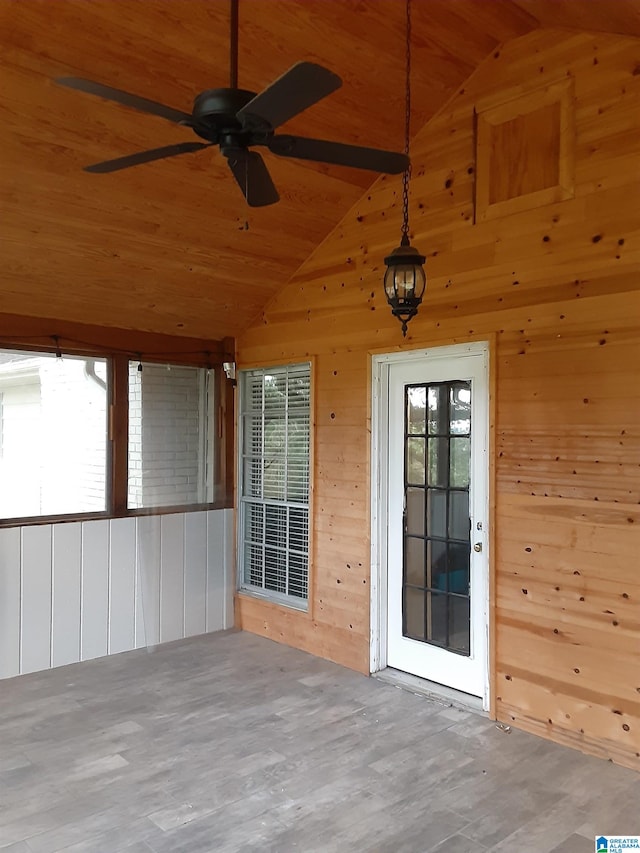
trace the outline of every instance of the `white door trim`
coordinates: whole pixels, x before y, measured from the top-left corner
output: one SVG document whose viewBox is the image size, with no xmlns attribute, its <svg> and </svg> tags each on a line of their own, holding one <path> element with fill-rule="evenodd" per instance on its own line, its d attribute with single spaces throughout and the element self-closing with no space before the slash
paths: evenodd
<svg viewBox="0 0 640 853">
<path fill-rule="evenodd" d="M 490 348 L 488 341 L 434 347 L 433 348 L 372 355 L 371 477 L 371 530 L 370 621 L 370 673 L 379 672 L 387 667 L 387 489 L 388 420 L 389 416 L 389 366 L 395 363 L 408 363 L 474 354 L 483 354 L 488 364 Z M 487 635 L 485 678 L 483 705 L 485 710 L 489 708 L 489 664 L 491 657 L 489 646 L 489 571 L 487 573 L 483 598 Z M 489 496 L 484 517 L 489 519 Z M 490 539 L 488 535 L 485 540 L 488 552 Z M 487 552 L 487 564 L 490 565 L 490 554 Z M 487 437 L 490 426 L 487 422 Z"/>
</svg>

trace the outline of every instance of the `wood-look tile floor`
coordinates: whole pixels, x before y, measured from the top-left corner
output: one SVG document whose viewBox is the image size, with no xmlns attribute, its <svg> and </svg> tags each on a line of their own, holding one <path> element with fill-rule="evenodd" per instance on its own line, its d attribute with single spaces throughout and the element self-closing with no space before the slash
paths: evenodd
<svg viewBox="0 0 640 853">
<path fill-rule="evenodd" d="M 432 853 L 479 853 L 487 850 L 514 853 L 591 853 L 595 834 L 640 833 L 640 775 L 517 731 L 505 734 L 483 716 L 454 708 L 245 633 L 231 632 L 129 653 L 0 682 L 0 851 L 14 853 L 197 853 L 229 851 Z"/>
</svg>

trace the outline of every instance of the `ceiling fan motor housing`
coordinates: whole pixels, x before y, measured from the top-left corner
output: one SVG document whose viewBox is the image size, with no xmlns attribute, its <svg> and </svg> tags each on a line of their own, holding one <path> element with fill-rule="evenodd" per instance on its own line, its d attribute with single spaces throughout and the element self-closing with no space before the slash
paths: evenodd
<svg viewBox="0 0 640 853">
<path fill-rule="evenodd" d="M 238 136 L 238 142 L 243 141 L 241 137 L 246 136 L 246 142 L 249 142 L 250 133 L 244 129 L 237 117 L 237 112 L 255 97 L 256 93 L 247 90 L 227 88 L 204 90 L 195 98 L 192 113 L 192 127 L 196 134 L 210 142 L 217 143 L 226 135 Z"/>
</svg>

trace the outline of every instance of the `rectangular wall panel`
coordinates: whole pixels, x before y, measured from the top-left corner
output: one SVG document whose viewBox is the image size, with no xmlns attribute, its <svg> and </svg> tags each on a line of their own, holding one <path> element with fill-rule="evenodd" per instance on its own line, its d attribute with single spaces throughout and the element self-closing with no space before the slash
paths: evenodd
<svg viewBox="0 0 640 853">
<path fill-rule="evenodd" d="M 184 515 L 166 515 L 161 517 L 160 588 L 160 642 L 166 642 L 182 638 L 184 633 Z"/>
<path fill-rule="evenodd" d="M 225 581 L 224 566 L 225 544 L 224 534 L 225 533 L 224 512 L 208 515 L 207 544 L 207 631 L 223 630 L 225 623 Z"/>
<path fill-rule="evenodd" d="M 192 636 L 201 634 L 206 631 L 206 593 L 207 555 L 207 512 L 196 512 L 185 514 L 185 600 L 184 605 L 185 623 L 184 636 Z"/>
<path fill-rule="evenodd" d="M 107 654 L 108 615 L 109 603 L 108 593 L 109 587 L 109 520 L 88 521 L 83 524 L 82 559 L 82 615 L 81 658 L 87 660 Z"/>
<path fill-rule="evenodd" d="M 161 516 L 145 516 L 137 519 L 137 591 L 136 626 L 136 647 L 156 645 L 160 642 L 160 566 Z"/>
<path fill-rule="evenodd" d="M 21 565 L 20 528 L 8 528 L 0 530 L 0 678 L 12 677 L 20 673 L 20 609 L 21 587 Z"/>
<path fill-rule="evenodd" d="M 136 520 L 132 518 L 121 518 L 110 521 L 110 565 L 108 650 L 110 654 L 129 650 L 135 647 L 135 582 L 136 560 Z"/>
<path fill-rule="evenodd" d="M 51 547 L 52 539 L 52 525 L 22 528 L 22 596 L 21 639 L 21 672 L 26 673 L 49 668 L 51 664 L 51 620 L 52 592 L 51 581 L 52 559 Z"/>
<path fill-rule="evenodd" d="M 236 587 L 235 537 L 235 514 L 232 508 L 222 510 L 224 527 L 224 546 L 223 563 L 221 567 L 223 575 L 223 585 L 222 592 L 224 599 L 223 629 L 233 628 L 235 623 L 234 610 L 234 602 Z"/>
<path fill-rule="evenodd" d="M 0 679 L 42 669 L 216 630 L 232 625 L 235 582 L 233 574 L 233 512 L 229 510 L 209 511 L 0 529 Z"/>
<path fill-rule="evenodd" d="M 53 562 L 52 581 L 52 666 L 58 666 L 80 661 L 81 573 L 82 523 L 74 523 L 53 525 L 53 547 L 52 558 Z"/>
</svg>

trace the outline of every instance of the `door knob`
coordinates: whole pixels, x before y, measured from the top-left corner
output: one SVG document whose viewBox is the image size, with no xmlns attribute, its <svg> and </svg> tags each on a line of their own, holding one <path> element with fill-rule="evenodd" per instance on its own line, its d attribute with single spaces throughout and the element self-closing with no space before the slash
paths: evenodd
<svg viewBox="0 0 640 853">
<path fill-rule="evenodd" d="M 473 545 L 475 553 L 476 552 L 481 552 L 482 550 L 482 543 L 480 542 L 478 542 Z"/>
</svg>

